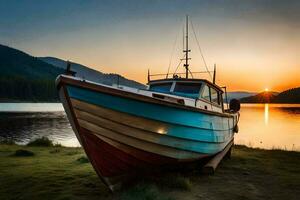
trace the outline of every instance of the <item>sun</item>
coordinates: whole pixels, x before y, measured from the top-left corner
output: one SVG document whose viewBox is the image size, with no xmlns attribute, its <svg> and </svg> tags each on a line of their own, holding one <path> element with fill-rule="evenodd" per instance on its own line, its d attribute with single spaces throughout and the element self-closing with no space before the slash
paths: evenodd
<svg viewBox="0 0 300 200">
<path fill-rule="evenodd" d="M 270 90 L 267 88 L 266 87 L 264 91 L 267 92 Z"/>
</svg>

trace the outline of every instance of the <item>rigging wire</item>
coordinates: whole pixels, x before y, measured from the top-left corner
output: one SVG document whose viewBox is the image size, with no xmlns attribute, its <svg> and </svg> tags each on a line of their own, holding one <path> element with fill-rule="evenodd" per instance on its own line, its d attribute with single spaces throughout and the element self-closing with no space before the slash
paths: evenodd
<svg viewBox="0 0 300 200">
<path fill-rule="evenodd" d="M 194 78 L 193 75 L 193 74 L 189 68 L 188 70 L 192 78 Z"/>
<path fill-rule="evenodd" d="M 180 32 L 180 28 L 176 35 L 175 41 L 174 41 L 172 50 L 169 62 L 168 70 L 167 71 L 166 77 L 167 79 L 170 71 L 170 70 L 172 62 L 172 60 L 174 56 L 175 49 L 178 39 L 179 34 Z"/>
<path fill-rule="evenodd" d="M 192 21 L 191 19 L 190 21 L 192 28 L 195 38 L 197 45 L 201 55 L 203 61 L 206 69 L 211 79 L 212 79 L 212 76 L 209 70 L 208 69 L 204 56 L 202 52 L 202 50 L 197 37 L 196 35 Z"/>
<path fill-rule="evenodd" d="M 180 61 L 175 70 L 173 74 L 174 75 L 175 75 L 178 69 L 182 62 L 184 58 L 184 55 L 182 59 L 180 59 Z"/>
</svg>

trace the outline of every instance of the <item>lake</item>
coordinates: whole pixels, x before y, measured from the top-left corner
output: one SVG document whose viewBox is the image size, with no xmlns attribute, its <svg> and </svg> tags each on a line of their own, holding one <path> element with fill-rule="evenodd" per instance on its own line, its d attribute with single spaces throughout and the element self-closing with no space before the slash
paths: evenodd
<svg viewBox="0 0 300 200">
<path fill-rule="evenodd" d="M 283 149 L 300 151 L 300 104 L 242 104 L 240 112 L 241 116 L 239 124 L 239 133 L 235 134 L 235 144 L 243 144 L 252 147 L 258 147 L 268 149 L 278 148 Z M 53 140 L 55 143 L 59 143 L 65 146 L 80 146 L 72 130 L 62 106 L 60 103 L 0 103 L 0 139 L 11 139 L 20 144 L 25 144 L 29 141 L 37 137 L 46 136 Z"/>
<path fill-rule="evenodd" d="M 56 143 L 59 143 L 65 146 L 80 146 L 78 141 L 72 130 L 66 115 L 63 108 L 62 104 L 58 103 L 0 103 L 0 139 L 11 139 L 19 144 L 26 144 L 31 140 L 35 138 L 44 136 L 48 137 Z"/>
</svg>

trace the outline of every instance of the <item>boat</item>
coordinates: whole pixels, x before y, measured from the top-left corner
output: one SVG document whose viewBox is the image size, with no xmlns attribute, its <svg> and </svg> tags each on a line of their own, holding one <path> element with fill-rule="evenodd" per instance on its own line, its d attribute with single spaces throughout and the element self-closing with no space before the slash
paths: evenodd
<svg viewBox="0 0 300 200">
<path fill-rule="evenodd" d="M 215 83 L 216 67 L 214 69 L 213 81 L 205 79 L 189 77 L 191 73 L 189 69 L 188 28 L 188 22 L 186 28 L 186 47 L 184 51 L 184 59 L 185 77 L 180 77 L 180 74 L 175 74 L 171 77 L 167 76 L 160 79 L 152 79 L 153 75 L 148 72 L 148 89 L 137 89 L 119 85 L 111 86 L 93 82 L 76 76 L 69 63 L 65 74 L 58 76 L 56 83 L 60 98 L 72 128 L 96 172 L 105 184 L 113 191 L 117 189 L 131 177 L 138 176 L 144 172 L 150 172 L 156 169 L 167 169 L 173 166 L 182 165 L 199 161 L 213 156 L 222 151 L 226 147 L 233 142 L 235 133 L 238 129 L 239 111 L 240 104 L 237 100 L 231 101 L 229 109 L 224 107 L 223 96 L 226 92 L 226 88 L 222 88 Z"/>
</svg>

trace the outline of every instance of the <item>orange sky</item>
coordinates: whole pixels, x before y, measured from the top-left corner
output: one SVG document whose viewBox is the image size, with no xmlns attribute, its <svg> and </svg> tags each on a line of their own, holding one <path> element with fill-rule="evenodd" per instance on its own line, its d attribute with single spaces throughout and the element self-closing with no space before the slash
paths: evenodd
<svg viewBox="0 0 300 200">
<path fill-rule="evenodd" d="M 148 67 L 154 73 L 166 73 L 169 63 L 173 45 L 177 35 L 176 51 L 172 60 L 171 72 L 173 72 L 182 53 L 182 33 L 184 17 L 186 13 L 190 15 L 206 60 L 210 68 L 217 63 L 217 81 L 221 86 L 226 85 L 230 91 L 261 91 L 267 88 L 273 91 L 281 91 L 294 87 L 300 87 L 300 16 L 299 12 L 300 2 L 292 0 L 282 1 L 270 1 L 246 0 L 241 2 L 232 0 L 226 1 L 195 1 L 191 0 L 183 1 L 179 0 L 169 1 L 137 1 L 133 0 L 128 3 L 121 1 L 108 1 L 101 4 L 97 1 L 74 3 L 54 1 L 48 5 L 26 4 L 12 4 L 10 9 L 1 10 L 0 22 L 7 23 L 7 28 L 0 33 L 1 42 L 25 51 L 35 56 L 52 56 L 80 63 L 106 73 L 117 73 L 146 84 Z M 205 69 L 191 30 L 190 35 L 191 50 L 191 71 L 201 71 Z M 5 13 L 11 17 L 4 17 Z M 15 15 L 10 14 L 15 10 Z M 57 4 L 69 4 L 62 6 Z M 64 11 L 67 6 L 68 12 Z"/>
<path fill-rule="evenodd" d="M 296 36 L 293 29 L 286 30 L 282 33 L 281 27 L 273 27 L 265 28 L 257 26 L 255 30 L 244 29 L 240 27 L 234 30 L 220 31 L 205 33 L 198 31 L 198 35 L 205 57 L 210 69 L 213 69 L 213 64 L 217 63 L 217 81 L 221 86 L 226 85 L 230 91 L 261 91 L 267 88 L 273 91 L 282 91 L 294 87 L 300 87 L 300 37 Z M 69 44 L 69 48 L 61 47 L 57 50 L 57 46 L 53 48 L 54 56 L 72 60 L 86 65 L 103 72 L 119 73 L 126 77 L 136 80 L 143 83 L 147 82 L 147 71 L 149 67 L 152 73 L 166 73 L 169 64 L 172 47 L 177 34 L 175 30 L 181 27 L 179 23 L 169 26 L 157 22 L 149 32 L 138 30 L 128 33 L 125 27 L 121 27 L 122 32 L 118 32 L 106 33 L 110 36 L 104 41 L 99 38 L 95 39 L 98 31 L 102 32 L 97 29 L 84 34 L 80 33 L 82 41 L 80 46 L 73 44 L 73 39 L 65 41 Z M 201 71 L 205 70 L 202 60 L 193 35 L 190 35 L 191 56 L 192 58 L 190 67 L 192 71 Z M 180 32 L 171 65 L 171 72 L 173 72 L 182 54 L 182 33 Z M 75 34 L 70 34 L 71 38 L 75 38 L 80 37 L 78 32 Z M 132 26 L 138 22 L 128 22 L 127 24 Z M 178 71 L 185 71 L 181 65 Z M 197 20 L 192 23 L 196 24 Z"/>
</svg>

